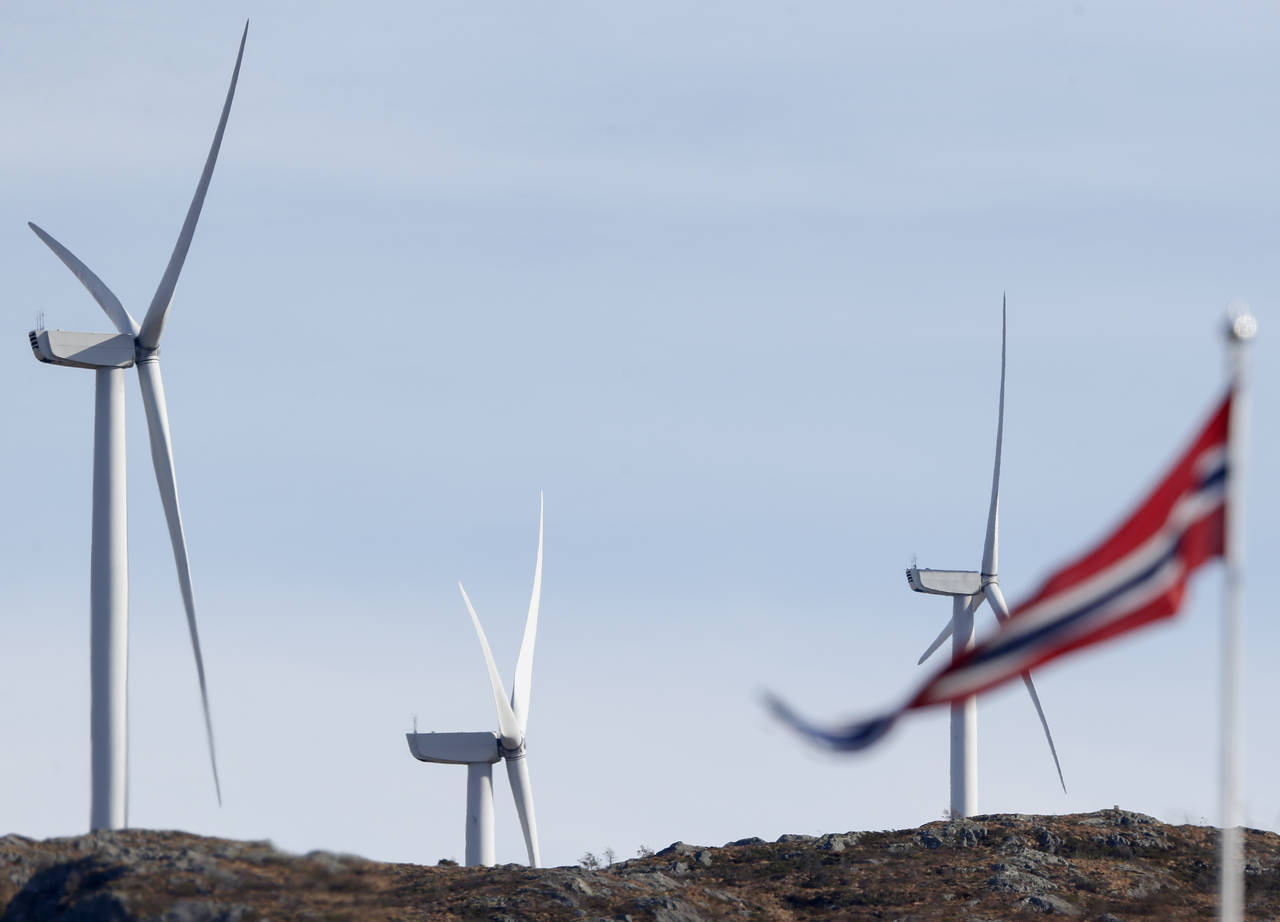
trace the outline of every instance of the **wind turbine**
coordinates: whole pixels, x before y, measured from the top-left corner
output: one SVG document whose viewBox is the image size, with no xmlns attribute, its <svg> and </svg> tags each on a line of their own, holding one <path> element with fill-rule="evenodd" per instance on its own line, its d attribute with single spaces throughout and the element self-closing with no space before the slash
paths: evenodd
<svg viewBox="0 0 1280 922">
<path fill-rule="evenodd" d="M 166 401 L 158 357 L 161 334 L 213 172 L 238 79 L 248 28 L 247 21 L 221 115 L 193 200 L 164 273 L 141 324 L 137 323 L 113 292 L 76 256 L 36 224 L 29 225 L 83 284 L 117 328 L 117 334 L 33 330 L 28 337 L 36 358 L 44 363 L 96 370 L 91 564 L 91 830 L 123 828 L 127 822 L 127 703 L 128 591 L 124 402 L 124 369 L 136 365 L 148 427 L 151 453 L 172 546 L 195 660 L 212 771 L 219 804 L 221 799 L 204 667 L 198 635 L 189 562 L 177 492 Z"/>
<path fill-rule="evenodd" d="M 508 776 L 527 849 L 530 867 L 541 867 L 533 800 L 527 766 L 526 735 L 531 689 L 531 675 L 541 594 L 543 551 L 543 503 L 540 495 L 539 535 L 533 586 L 523 637 L 517 661 L 512 694 L 508 697 L 485 634 L 474 608 L 461 582 L 459 588 L 479 639 L 493 691 L 498 719 L 498 731 L 405 734 L 411 754 L 420 761 L 450 764 L 465 764 L 468 768 L 465 861 L 467 865 L 493 865 L 495 860 L 492 780 L 492 764 L 505 759 Z"/>
<path fill-rule="evenodd" d="M 974 644 L 974 614 L 986 599 L 998 619 L 1002 624 L 1010 614 L 998 582 L 998 523 L 999 489 L 1003 429 L 1007 327 L 1005 305 L 1002 301 L 1002 339 L 999 408 L 993 478 L 981 569 L 977 572 L 921 569 L 913 565 L 905 572 L 912 591 L 952 597 L 952 618 L 918 660 L 921 665 L 951 636 L 954 659 Z M 977 813 L 977 704 L 975 695 L 951 704 L 950 743 L 950 808 L 952 817 L 967 817 Z M 1053 739 L 1029 670 L 1022 677 L 1040 720 L 1064 791 L 1065 786 Z"/>
</svg>

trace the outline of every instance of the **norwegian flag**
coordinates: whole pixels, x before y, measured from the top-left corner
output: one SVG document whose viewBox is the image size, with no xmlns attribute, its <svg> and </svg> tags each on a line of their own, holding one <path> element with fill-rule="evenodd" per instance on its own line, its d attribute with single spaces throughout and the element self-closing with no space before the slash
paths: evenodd
<svg viewBox="0 0 1280 922">
<path fill-rule="evenodd" d="M 767 703 L 779 717 L 803 733 L 835 750 L 862 750 L 883 736 L 901 716 L 910 710 L 960 700 L 1016 678 L 1042 663 L 1173 615 L 1181 605 L 1188 578 L 1202 563 L 1225 554 L 1228 427 L 1232 395 L 1230 391 L 1196 438 L 1144 502 L 1102 543 L 1051 575 L 1030 598 L 1013 609 L 1008 620 L 986 638 L 938 672 L 901 708 L 843 727 L 826 729 L 804 720 L 774 696 Z"/>
</svg>

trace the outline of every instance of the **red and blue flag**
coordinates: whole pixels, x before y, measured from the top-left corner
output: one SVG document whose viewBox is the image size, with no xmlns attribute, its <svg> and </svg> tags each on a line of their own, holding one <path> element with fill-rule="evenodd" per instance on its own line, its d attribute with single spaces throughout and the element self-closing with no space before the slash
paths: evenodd
<svg viewBox="0 0 1280 922">
<path fill-rule="evenodd" d="M 877 741 L 906 711 L 963 699 L 1016 678 L 1039 665 L 1076 650 L 1099 643 L 1173 615 L 1181 605 L 1189 577 L 1201 564 L 1225 554 L 1228 434 L 1231 400 L 1229 392 L 1188 448 L 1136 510 L 1098 545 L 1053 573 L 1030 598 L 1018 605 L 993 633 L 938 672 L 902 707 L 844 727 L 824 728 L 803 720 L 777 698 L 769 698 L 770 707 L 785 721 L 817 741 L 837 750 L 859 750 Z"/>
</svg>

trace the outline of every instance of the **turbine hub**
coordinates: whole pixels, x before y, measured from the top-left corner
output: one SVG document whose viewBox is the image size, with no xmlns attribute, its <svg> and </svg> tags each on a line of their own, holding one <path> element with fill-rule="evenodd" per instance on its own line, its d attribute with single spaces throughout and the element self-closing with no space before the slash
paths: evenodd
<svg viewBox="0 0 1280 922">
<path fill-rule="evenodd" d="M 499 738 L 498 744 L 501 757 L 508 760 L 514 760 L 525 758 L 527 748 L 525 739 L 521 739 L 516 747 L 508 747 L 503 740 Z"/>
<path fill-rule="evenodd" d="M 145 347 L 140 344 L 135 344 L 135 360 L 137 364 L 158 362 L 159 346 L 149 348 Z"/>
</svg>

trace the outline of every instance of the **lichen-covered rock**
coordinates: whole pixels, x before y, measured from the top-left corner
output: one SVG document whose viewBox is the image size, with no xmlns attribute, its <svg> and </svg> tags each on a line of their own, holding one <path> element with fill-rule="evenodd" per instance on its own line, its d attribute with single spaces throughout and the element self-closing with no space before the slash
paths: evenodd
<svg viewBox="0 0 1280 922">
<path fill-rule="evenodd" d="M 1035 873 L 1010 867 L 1002 863 L 997 863 L 991 867 L 995 874 L 986 881 L 986 889 L 998 892 L 1041 895 L 1057 888 L 1057 885 L 1047 878 Z"/>
<path fill-rule="evenodd" d="M 1045 914 L 1057 914 L 1073 918 L 1081 915 L 1081 910 L 1073 904 L 1059 897 L 1049 894 L 1027 896 L 1019 901 L 1019 907 Z"/>
<path fill-rule="evenodd" d="M 1034 830 L 1036 840 L 1041 850 L 1050 854 L 1056 854 L 1063 845 L 1063 840 L 1061 836 L 1048 828 L 1043 826 L 1037 826 Z"/>
<path fill-rule="evenodd" d="M 775 840 L 778 844 L 802 842 L 809 842 L 813 841 L 818 837 L 802 834 L 783 834 Z"/>
<path fill-rule="evenodd" d="M 820 851 L 840 852 L 857 844 L 861 837 L 859 833 L 845 833 L 843 834 L 827 834 L 818 838 L 816 846 Z"/>
<path fill-rule="evenodd" d="M 707 917 L 701 914 L 693 907 L 682 901 L 664 897 L 638 901 L 636 905 L 638 909 L 656 922 L 708 922 Z"/>
<path fill-rule="evenodd" d="M 972 848 L 985 840 L 988 831 L 986 826 L 969 819 L 957 819 L 938 824 L 931 824 L 917 834 L 917 839 L 920 844 L 929 849 L 944 848 Z"/>
</svg>

